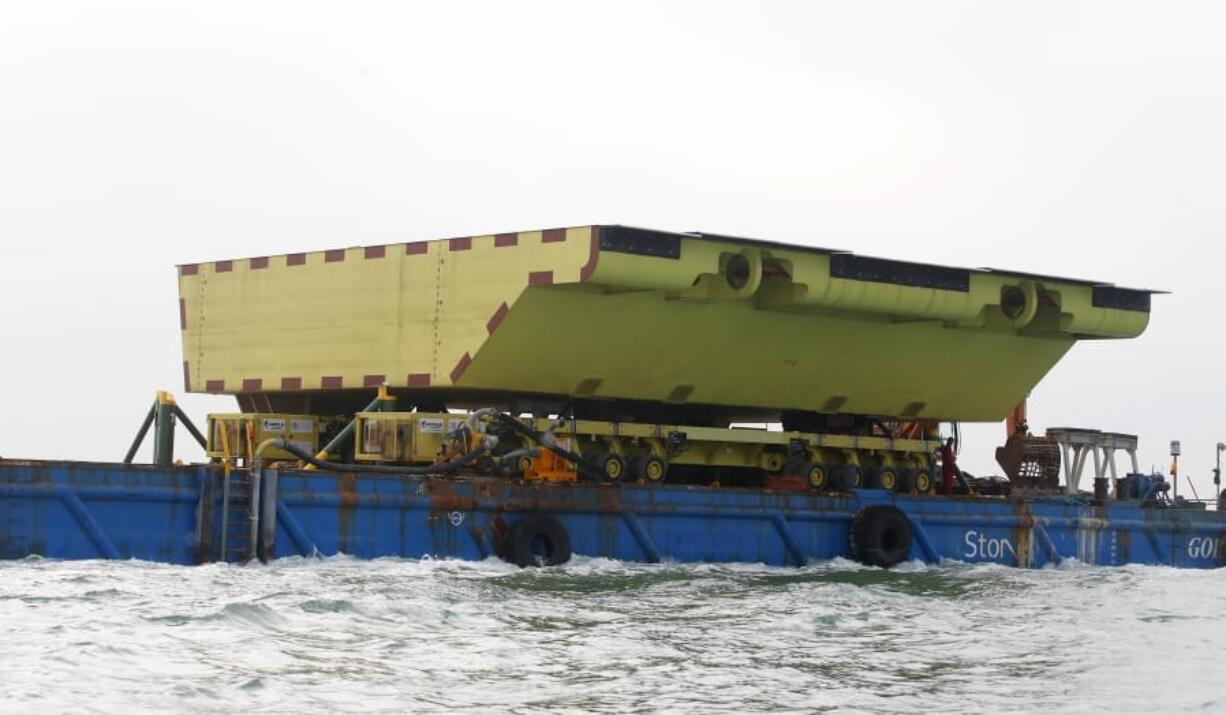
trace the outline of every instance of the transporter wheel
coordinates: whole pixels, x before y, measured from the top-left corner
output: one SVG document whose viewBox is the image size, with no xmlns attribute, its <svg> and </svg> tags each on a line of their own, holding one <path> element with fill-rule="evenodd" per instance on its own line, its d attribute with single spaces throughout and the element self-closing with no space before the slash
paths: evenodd
<svg viewBox="0 0 1226 715">
<path fill-rule="evenodd" d="M 886 505 L 873 505 L 862 509 L 852 520 L 849 532 L 851 554 L 855 560 L 866 565 L 889 568 L 905 560 L 910 552 L 912 544 L 912 533 L 909 521 L 903 512 L 895 507 Z"/>
<path fill-rule="evenodd" d="M 823 463 L 809 462 L 804 462 L 794 466 L 795 473 L 802 477 L 805 481 L 809 488 L 815 491 L 822 491 L 826 489 L 830 486 L 830 476 L 828 468 Z"/>
<path fill-rule="evenodd" d="M 844 465 L 838 468 L 838 481 L 837 488 L 846 490 L 850 489 L 861 488 L 863 481 L 863 474 L 861 468 L 855 465 Z"/>
<path fill-rule="evenodd" d="M 899 480 L 897 472 L 891 468 L 884 468 L 878 474 L 876 478 L 876 487 L 882 489 L 892 491 L 898 488 Z"/>
<path fill-rule="evenodd" d="M 933 477 L 930 471 L 926 469 L 917 469 L 914 478 L 914 487 L 915 491 L 921 494 L 929 494 L 932 492 L 934 485 Z"/>
<path fill-rule="evenodd" d="M 516 469 L 521 475 L 527 472 L 533 465 L 533 457 L 526 455 L 522 455 L 516 460 L 515 467 Z"/>
<path fill-rule="evenodd" d="M 475 463 L 476 468 L 481 474 L 492 475 L 498 473 L 498 466 L 492 457 L 487 454 L 478 458 Z"/>
<path fill-rule="evenodd" d="M 627 471 L 627 467 L 626 460 L 620 455 L 614 452 L 606 452 L 598 455 L 595 461 L 595 468 L 596 474 L 601 480 L 611 482 L 618 482 L 624 477 Z"/>
<path fill-rule="evenodd" d="M 524 517 L 511 528 L 509 538 L 508 561 L 522 567 L 557 566 L 570 560 L 572 554 L 570 537 L 564 526 L 554 517 L 543 514 L 533 514 Z"/>
<path fill-rule="evenodd" d="M 628 462 L 630 473 L 634 478 L 644 480 L 651 483 L 658 483 L 663 482 L 667 473 L 667 465 L 664 460 L 654 455 L 633 455 Z"/>
</svg>

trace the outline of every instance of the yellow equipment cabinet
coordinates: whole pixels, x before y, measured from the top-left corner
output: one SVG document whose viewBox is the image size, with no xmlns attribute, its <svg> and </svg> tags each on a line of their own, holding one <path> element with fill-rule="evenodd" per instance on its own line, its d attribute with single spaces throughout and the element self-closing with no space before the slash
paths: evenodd
<svg viewBox="0 0 1226 715">
<path fill-rule="evenodd" d="M 181 265 L 179 279 L 185 380 L 189 391 L 236 394 L 243 410 L 345 415 L 361 408 L 371 387 L 386 383 L 404 403 L 432 411 L 439 406 L 517 405 L 526 400 L 552 400 L 544 411 L 533 406 L 510 411 L 560 413 L 569 404 L 591 419 L 679 420 L 715 424 L 795 410 L 933 420 L 995 421 L 1003 419 L 1079 339 L 1134 338 L 1148 326 L 1151 292 L 1102 283 L 987 269 L 966 269 L 865 257 L 841 251 L 695 233 L 672 233 L 617 226 L 583 226 Z"/>
<path fill-rule="evenodd" d="M 212 458 L 252 458 L 255 451 L 265 440 L 277 438 L 284 439 L 304 450 L 313 454 L 318 450 L 321 425 L 320 419 L 313 415 L 253 413 L 249 414 L 209 414 L 208 422 L 207 455 Z M 298 459 L 292 454 L 282 449 L 268 449 L 261 456 L 267 459 Z"/>
<path fill-rule="evenodd" d="M 467 416 L 444 413 L 398 412 L 360 412 L 355 415 L 355 459 L 360 462 L 376 462 L 422 464 L 430 464 L 439 460 L 443 454 L 446 436 L 464 426 Z"/>
</svg>

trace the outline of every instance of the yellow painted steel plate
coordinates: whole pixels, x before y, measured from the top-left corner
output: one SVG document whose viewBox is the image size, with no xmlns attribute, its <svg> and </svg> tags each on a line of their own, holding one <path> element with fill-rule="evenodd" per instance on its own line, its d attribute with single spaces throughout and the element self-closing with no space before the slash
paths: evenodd
<svg viewBox="0 0 1226 715">
<path fill-rule="evenodd" d="M 666 233 L 616 226 L 585 226 L 182 265 L 179 274 L 185 381 L 190 391 L 234 394 L 366 390 L 378 384 L 445 396 L 456 389 L 689 404 L 967 420 L 1000 420 L 1080 338 L 1134 338 L 1147 327 L 1151 292 L 1091 282 L 982 269 L 961 269 L 862 257 L 850 253 L 707 235 Z"/>
</svg>

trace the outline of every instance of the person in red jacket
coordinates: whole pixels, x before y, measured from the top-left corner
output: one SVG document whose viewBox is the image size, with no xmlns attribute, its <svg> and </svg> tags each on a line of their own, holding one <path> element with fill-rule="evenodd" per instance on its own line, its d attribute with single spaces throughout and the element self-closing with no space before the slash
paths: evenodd
<svg viewBox="0 0 1226 715">
<path fill-rule="evenodd" d="M 950 495 L 954 494 L 955 476 L 957 471 L 956 464 L 956 459 L 953 446 L 954 441 L 952 437 L 945 442 L 940 451 L 942 466 L 941 465 L 942 481 L 941 488 L 943 494 Z"/>
</svg>

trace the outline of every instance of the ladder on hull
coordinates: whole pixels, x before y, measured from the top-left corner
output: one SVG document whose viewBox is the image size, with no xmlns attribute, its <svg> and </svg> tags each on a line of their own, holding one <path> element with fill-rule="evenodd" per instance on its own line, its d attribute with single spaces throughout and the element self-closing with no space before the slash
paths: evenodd
<svg viewBox="0 0 1226 715">
<path fill-rule="evenodd" d="M 260 491 L 259 473 L 254 470 L 226 470 L 223 476 L 223 493 L 221 535 L 221 560 L 230 563 L 244 563 L 256 557 L 256 552 Z"/>
</svg>

